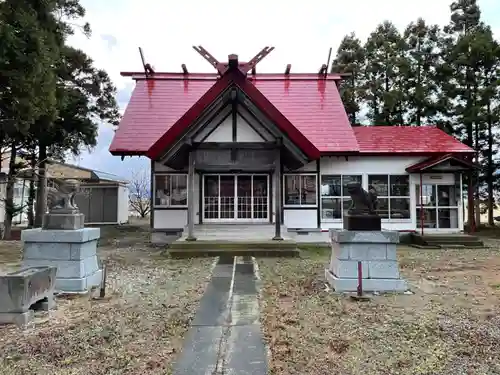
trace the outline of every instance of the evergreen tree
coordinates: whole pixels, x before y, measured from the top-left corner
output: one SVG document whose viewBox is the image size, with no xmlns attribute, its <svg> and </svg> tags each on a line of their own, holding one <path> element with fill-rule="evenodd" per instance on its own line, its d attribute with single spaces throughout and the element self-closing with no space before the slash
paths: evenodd
<svg viewBox="0 0 500 375">
<path fill-rule="evenodd" d="M 80 152 L 82 147 L 92 147 L 96 145 L 99 122 L 104 121 L 117 125 L 120 117 L 117 104 L 115 99 L 116 89 L 105 71 L 95 68 L 92 60 L 84 52 L 67 46 L 63 46 L 58 72 L 59 81 L 57 92 L 59 114 L 55 121 L 45 124 L 34 124 L 31 134 L 38 144 L 38 157 L 40 171 L 44 171 L 47 158 L 52 154 L 63 151 L 69 151 L 76 155 Z M 38 189 L 37 200 L 37 211 L 35 219 L 35 226 L 41 225 L 46 202 L 43 198 L 44 174 L 40 174 L 42 188 Z"/>
<path fill-rule="evenodd" d="M 360 40 L 352 33 L 343 38 L 337 51 L 337 55 L 332 64 L 332 73 L 349 73 L 350 75 L 340 83 L 340 90 L 343 103 L 351 124 L 357 124 L 360 120 L 360 109 L 364 95 L 363 90 L 364 82 L 363 75 L 365 64 L 365 52 Z"/>
<path fill-rule="evenodd" d="M 459 0 L 452 3 L 450 7 L 452 12 L 450 23 L 444 28 L 445 34 L 441 40 L 442 62 L 438 68 L 438 74 L 440 86 L 442 116 L 447 118 L 449 130 L 468 145 L 476 150 L 479 150 L 479 138 L 481 131 L 479 119 L 479 109 L 478 105 L 480 82 L 476 74 L 481 68 L 481 56 L 476 53 L 480 51 L 475 42 L 477 40 L 475 34 L 480 26 L 480 11 L 475 0 Z M 466 182 L 470 195 L 475 186 L 476 195 L 475 204 L 473 200 L 469 200 L 468 208 L 469 214 L 468 223 L 478 225 L 480 222 L 479 197 L 479 177 L 477 174 L 470 182 L 468 177 Z"/>
<path fill-rule="evenodd" d="M 23 0 L 6 0 L 0 3 L 0 147 L 10 147 L 10 158 L 6 189 L 5 206 L 4 237 L 9 239 L 12 219 L 18 210 L 14 205 L 14 186 L 17 170 L 17 151 L 28 131 L 31 124 L 37 119 L 43 116 L 54 119 L 57 110 L 55 94 L 56 76 L 52 68 L 58 57 L 57 45 L 54 32 L 55 22 L 46 22 L 43 14 L 54 10 L 58 0 L 35 1 Z"/>
<path fill-rule="evenodd" d="M 498 42 L 494 38 L 490 28 L 483 25 L 479 26 L 472 35 L 474 38 L 471 44 L 471 53 L 475 58 L 480 69 L 474 73 L 478 81 L 478 88 L 476 105 L 477 117 L 475 124 L 475 145 L 479 158 L 479 164 L 486 166 L 479 173 L 478 189 L 477 194 L 480 201 L 484 201 L 486 209 L 488 213 L 488 225 L 494 225 L 493 214 L 493 210 L 495 206 L 494 195 L 494 189 L 498 187 L 498 179 L 495 173 L 499 163 L 496 159 L 497 149 L 494 145 L 498 139 L 494 130 L 498 129 L 498 116 L 495 120 L 494 114 L 497 109 L 500 96 L 499 97 L 500 57 L 500 47 Z"/>
<path fill-rule="evenodd" d="M 408 69 L 404 55 L 404 42 L 399 32 L 391 22 L 387 21 L 377 27 L 375 31 L 370 35 L 365 45 L 366 57 L 367 61 L 365 71 L 365 78 L 366 102 L 369 108 L 368 116 L 373 125 L 404 125 L 404 75 Z"/>
<path fill-rule="evenodd" d="M 415 23 L 411 23 L 406 29 L 403 36 L 405 43 L 406 51 L 407 69 L 404 78 L 404 84 L 406 95 L 407 121 L 411 124 L 419 126 L 423 124 L 435 123 L 438 109 L 438 104 L 436 98 L 438 91 L 438 86 L 436 80 L 436 66 L 439 59 L 439 51 L 440 29 L 437 25 L 427 25 L 423 19 L 419 18 Z"/>
</svg>

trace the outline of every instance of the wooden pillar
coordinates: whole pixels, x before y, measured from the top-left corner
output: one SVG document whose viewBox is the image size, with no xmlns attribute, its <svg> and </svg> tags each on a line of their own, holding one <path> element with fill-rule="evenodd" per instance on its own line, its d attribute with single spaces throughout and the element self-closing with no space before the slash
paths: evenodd
<svg viewBox="0 0 500 375">
<path fill-rule="evenodd" d="M 188 192 L 187 196 L 188 210 L 187 216 L 188 230 L 188 235 L 185 241 L 194 241 L 197 239 L 194 235 L 194 184 L 195 170 L 194 151 L 189 151 L 188 180 Z"/>
<path fill-rule="evenodd" d="M 282 188 L 281 165 L 281 142 L 276 143 L 278 146 L 276 151 L 275 164 L 275 185 L 276 189 L 275 204 L 275 235 L 273 240 L 283 240 L 281 233 L 281 218 L 282 206 L 281 202 L 282 194 Z"/>
</svg>

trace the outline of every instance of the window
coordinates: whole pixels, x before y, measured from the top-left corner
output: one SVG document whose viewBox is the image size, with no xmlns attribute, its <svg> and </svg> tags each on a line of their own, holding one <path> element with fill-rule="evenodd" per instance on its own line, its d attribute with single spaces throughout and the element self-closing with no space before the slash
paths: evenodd
<svg viewBox="0 0 500 375">
<path fill-rule="evenodd" d="M 377 193 L 378 198 L 377 213 L 381 218 L 394 220 L 401 219 L 410 219 L 410 190 L 409 175 L 368 175 L 368 188 L 373 187 Z"/>
<path fill-rule="evenodd" d="M 294 175 L 290 174 L 288 175 L 284 175 L 284 206 L 313 206 L 317 205 L 317 176 L 314 174 L 304 174 Z"/>
<path fill-rule="evenodd" d="M 423 228 L 450 229 L 454 229 L 458 228 L 458 205 L 460 193 L 460 188 L 454 185 L 422 184 L 422 192 L 418 183 L 415 188 L 417 206 L 417 227 L 421 228 L 423 223 Z"/>
<path fill-rule="evenodd" d="M 353 182 L 362 183 L 362 175 L 321 175 L 321 196 L 322 220 L 336 220 L 341 219 L 343 215 L 349 208 L 351 204 L 350 196 L 347 191 L 347 184 Z"/>
<path fill-rule="evenodd" d="M 154 194 L 155 202 L 155 206 L 168 207 L 182 207 L 187 206 L 187 174 L 169 174 L 167 175 L 155 175 L 155 189 Z"/>
</svg>

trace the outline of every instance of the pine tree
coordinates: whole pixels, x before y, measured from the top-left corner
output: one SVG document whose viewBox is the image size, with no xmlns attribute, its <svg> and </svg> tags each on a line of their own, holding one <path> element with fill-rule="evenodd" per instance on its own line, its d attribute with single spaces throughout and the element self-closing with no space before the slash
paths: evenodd
<svg viewBox="0 0 500 375">
<path fill-rule="evenodd" d="M 475 72 L 478 82 L 478 96 L 476 104 L 478 117 L 475 123 L 475 146 L 479 153 L 479 163 L 486 166 L 478 176 L 478 190 L 477 194 L 480 200 L 485 202 L 485 207 L 488 213 L 488 225 L 494 225 L 493 214 L 493 210 L 495 206 L 494 193 L 494 189 L 498 187 L 498 179 L 495 173 L 498 163 L 495 157 L 498 151 L 494 146 L 497 142 L 497 137 L 498 121 L 494 121 L 494 114 L 497 108 L 500 97 L 499 93 L 500 59 L 500 45 L 494 38 L 490 28 L 481 24 L 475 31 L 473 35 L 474 39 L 472 43 L 471 54 L 476 57 L 480 66 L 480 70 Z"/>
<path fill-rule="evenodd" d="M 404 84 L 406 95 L 407 121 L 411 124 L 419 126 L 425 123 L 435 123 L 438 110 L 438 104 L 436 98 L 438 91 L 438 86 L 436 80 L 436 66 L 439 59 L 439 51 L 440 29 L 438 25 L 427 25 L 423 19 L 419 18 L 415 23 L 411 23 L 406 29 L 403 36 L 405 41 L 407 66 L 407 70 L 404 79 Z"/>
<path fill-rule="evenodd" d="M 397 28 L 391 22 L 387 21 L 377 27 L 375 31 L 370 35 L 364 47 L 366 54 L 365 84 L 366 96 L 366 103 L 369 108 L 368 116 L 373 125 L 400 125 L 404 124 L 404 73 L 408 70 L 406 60 L 404 56 L 404 42 Z"/>
<path fill-rule="evenodd" d="M 6 0 L 0 3 L 0 147 L 10 147 L 10 161 L 6 187 L 4 233 L 4 238 L 10 238 L 10 234 L 12 219 L 17 210 L 14 204 L 14 186 L 17 170 L 17 153 L 19 144 L 23 142 L 31 124 L 40 117 L 54 118 L 57 112 L 55 95 L 56 75 L 52 68 L 58 56 L 58 51 L 53 32 L 54 23 L 47 25 L 41 13 L 53 10 L 57 0 L 50 1 Z"/>
<path fill-rule="evenodd" d="M 365 96 L 363 92 L 364 81 L 363 76 L 366 61 L 365 56 L 365 52 L 360 40 L 352 33 L 343 38 L 337 51 L 337 55 L 332 64 L 332 73 L 348 73 L 351 75 L 340 83 L 340 90 L 344 106 L 351 124 L 358 124 L 360 120 L 360 109 L 363 97 Z"/>
<path fill-rule="evenodd" d="M 441 115 L 447 118 L 449 129 L 469 146 L 477 150 L 479 146 L 480 125 L 478 121 L 479 111 L 478 105 L 479 83 L 475 73 L 481 68 L 480 56 L 476 55 L 477 48 L 474 43 L 476 39 L 474 34 L 480 26 L 480 10 L 475 0 L 459 0 L 452 3 L 450 7 L 452 12 L 450 23 L 444 28 L 445 34 L 441 40 L 442 62 L 438 68 L 438 75 L 441 88 L 440 93 Z M 468 209 L 469 213 L 468 221 L 470 226 L 474 221 L 477 226 L 480 222 L 479 197 L 479 177 L 476 173 L 474 177 L 468 175 L 466 182 L 470 196 L 475 185 L 476 197 L 475 201 L 469 199 Z"/>
<path fill-rule="evenodd" d="M 52 154 L 63 151 L 69 151 L 76 155 L 80 153 L 82 147 L 90 148 L 96 145 L 99 122 L 105 121 L 117 126 L 120 115 L 115 97 L 116 89 L 105 71 L 95 68 L 93 61 L 82 51 L 63 45 L 58 71 L 59 83 L 57 91 L 59 115 L 52 123 L 34 124 L 31 134 L 38 144 L 38 157 L 40 171 L 45 170 L 46 159 Z M 45 194 L 43 190 L 43 181 L 44 175 L 40 174 L 42 189 L 38 189 L 37 200 L 37 210 L 35 220 L 35 226 L 41 225 L 46 202 L 42 198 Z"/>
</svg>

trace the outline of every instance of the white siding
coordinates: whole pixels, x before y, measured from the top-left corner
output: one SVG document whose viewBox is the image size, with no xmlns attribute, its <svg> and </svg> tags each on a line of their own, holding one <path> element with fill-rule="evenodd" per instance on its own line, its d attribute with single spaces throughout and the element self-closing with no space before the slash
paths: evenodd
<svg viewBox="0 0 500 375">
<path fill-rule="evenodd" d="M 118 212 L 117 216 L 118 220 L 118 223 L 121 224 L 128 222 L 129 206 L 129 188 L 125 185 L 119 185 L 117 189 L 118 189 L 118 198 L 117 196 L 118 201 L 117 206 Z"/>
</svg>

